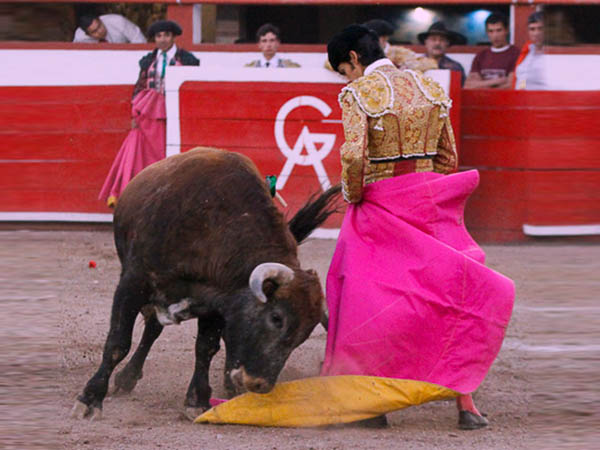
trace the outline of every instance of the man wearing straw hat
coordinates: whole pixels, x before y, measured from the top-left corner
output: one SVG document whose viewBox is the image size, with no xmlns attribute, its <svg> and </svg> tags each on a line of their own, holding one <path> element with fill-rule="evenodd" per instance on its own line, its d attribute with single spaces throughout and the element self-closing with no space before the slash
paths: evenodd
<svg viewBox="0 0 600 450">
<path fill-rule="evenodd" d="M 426 32 L 422 32 L 418 36 L 420 43 L 425 45 L 426 49 L 426 56 L 436 61 L 439 69 L 446 69 L 461 72 L 461 85 L 464 85 L 466 77 L 462 65 L 458 62 L 446 56 L 446 51 L 449 46 L 454 45 L 462 45 L 466 44 L 466 38 L 461 34 L 447 29 L 443 22 L 434 22 Z"/>
</svg>

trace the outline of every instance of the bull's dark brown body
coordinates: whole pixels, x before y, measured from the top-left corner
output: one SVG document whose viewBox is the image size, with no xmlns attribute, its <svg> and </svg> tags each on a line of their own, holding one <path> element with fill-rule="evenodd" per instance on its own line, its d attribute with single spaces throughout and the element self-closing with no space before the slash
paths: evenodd
<svg viewBox="0 0 600 450">
<path fill-rule="evenodd" d="M 323 309 L 322 289 L 315 271 L 301 269 L 297 256 L 297 243 L 332 212 L 329 205 L 339 192 L 338 188 L 331 189 L 309 204 L 288 225 L 274 204 L 264 181 L 251 161 L 242 155 L 214 149 L 200 148 L 161 161 L 147 168 L 135 177 L 124 192 L 115 211 L 114 223 L 115 241 L 122 268 L 120 280 L 114 296 L 110 328 L 101 365 L 78 398 L 74 412 L 80 416 L 99 413 L 108 388 L 108 380 L 114 368 L 130 350 L 132 330 L 137 314 L 142 312 L 147 320 L 140 345 L 125 368 L 115 376 L 116 390 L 130 392 L 142 374 L 144 360 L 167 320 L 178 321 L 196 317 L 198 321 L 195 370 L 184 403 L 194 414 L 207 407 L 211 390 L 208 381 L 209 364 L 223 337 L 227 349 L 225 386 L 233 392 L 235 387 L 229 374 L 235 372 L 239 387 L 262 392 L 270 390 L 291 351 L 306 339 L 321 317 Z M 255 268 L 269 265 L 283 265 L 288 278 L 275 276 L 259 280 L 259 295 L 249 287 L 249 278 Z"/>
<path fill-rule="evenodd" d="M 182 275 L 188 275 L 194 279 L 210 279 L 213 286 L 229 291 L 246 285 L 251 271 L 257 264 L 271 260 L 288 265 L 293 268 L 298 267 L 297 244 L 284 219 L 272 200 L 265 183 L 252 162 L 241 154 L 209 149 L 198 149 L 169 158 L 151 166 L 134 179 L 124 192 L 115 211 L 115 239 L 119 256 L 126 271 L 130 264 L 143 265 L 144 269 L 156 273 L 159 285 L 170 285 Z M 131 262 L 127 255 L 136 255 Z"/>
</svg>

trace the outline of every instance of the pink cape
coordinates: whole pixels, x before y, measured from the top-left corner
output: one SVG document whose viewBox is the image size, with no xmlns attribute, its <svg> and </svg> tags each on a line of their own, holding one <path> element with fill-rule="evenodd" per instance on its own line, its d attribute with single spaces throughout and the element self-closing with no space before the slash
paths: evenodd
<svg viewBox="0 0 600 450">
<path fill-rule="evenodd" d="M 478 184 L 479 176 L 475 170 L 446 176 L 433 173 L 412 173 L 365 186 L 362 203 L 348 207 L 327 279 L 327 297 L 330 319 L 323 375 L 365 375 L 424 381 L 440 385 L 464 394 L 472 392 L 479 386 L 499 352 L 510 317 L 514 300 L 514 286 L 511 280 L 484 266 L 484 253 L 464 228 L 463 213 L 466 200 Z"/>
<path fill-rule="evenodd" d="M 166 120 L 165 97 L 153 89 L 145 89 L 135 96 L 132 103 L 132 115 L 138 126 L 131 130 L 123 142 L 109 172 L 99 195 L 99 199 L 105 201 L 110 197 L 118 198 L 131 179 L 145 167 L 165 157 L 166 137 Z"/>
</svg>

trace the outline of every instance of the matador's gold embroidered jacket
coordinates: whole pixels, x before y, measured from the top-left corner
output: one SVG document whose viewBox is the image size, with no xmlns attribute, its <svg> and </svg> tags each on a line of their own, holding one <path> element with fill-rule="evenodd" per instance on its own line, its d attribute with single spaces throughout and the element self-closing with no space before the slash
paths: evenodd
<svg viewBox="0 0 600 450">
<path fill-rule="evenodd" d="M 419 73 L 409 70 L 398 70 L 388 59 L 381 59 L 369 66 L 362 77 L 348 84 L 341 92 L 339 98 L 342 111 L 345 141 L 341 149 L 343 199 L 354 204 L 361 200 L 364 185 L 394 176 L 395 165 L 409 159 L 416 159 L 415 172 L 432 171 L 448 174 L 457 167 L 456 145 L 448 114 L 451 102 L 439 84 Z"/>
</svg>

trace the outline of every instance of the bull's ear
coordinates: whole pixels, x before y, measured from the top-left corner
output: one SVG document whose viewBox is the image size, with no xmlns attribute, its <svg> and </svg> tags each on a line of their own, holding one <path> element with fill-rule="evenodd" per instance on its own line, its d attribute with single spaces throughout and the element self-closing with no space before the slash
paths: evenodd
<svg viewBox="0 0 600 450">
<path fill-rule="evenodd" d="M 271 299 L 271 298 L 277 289 L 278 285 L 275 281 L 271 279 L 268 279 L 263 282 L 262 290 L 267 299 Z"/>
</svg>

